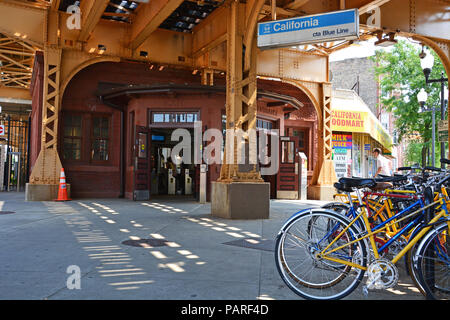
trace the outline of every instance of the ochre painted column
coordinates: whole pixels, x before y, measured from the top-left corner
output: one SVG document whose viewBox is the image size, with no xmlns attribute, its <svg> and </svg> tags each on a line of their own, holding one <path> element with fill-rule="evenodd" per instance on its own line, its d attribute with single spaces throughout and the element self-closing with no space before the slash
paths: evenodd
<svg viewBox="0 0 450 320">
<path fill-rule="evenodd" d="M 58 126 L 60 107 L 60 82 L 61 60 L 61 49 L 49 46 L 44 48 L 44 75 L 43 79 L 44 83 L 43 87 L 42 124 L 41 149 L 30 176 L 30 181 L 26 186 L 26 200 L 33 200 L 42 201 L 55 199 L 58 192 L 60 173 L 62 165 L 57 151 L 58 131 Z"/>
<path fill-rule="evenodd" d="M 332 158 L 332 141 L 331 118 L 331 108 L 332 88 L 330 83 L 324 83 L 321 85 L 322 101 L 321 105 L 322 111 L 321 123 L 319 123 L 319 129 L 322 133 L 319 137 L 319 143 L 318 148 L 319 152 L 318 156 L 319 160 L 315 167 L 311 184 L 308 188 L 308 199 L 325 200 L 333 200 L 333 196 L 336 191 L 333 185 L 337 180 L 337 179 Z"/>
<path fill-rule="evenodd" d="M 256 147 L 256 140 L 253 140 L 256 135 L 256 116 L 257 104 L 256 65 L 257 51 L 255 30 L 256 28 L 255 11 L 251 11 L 249 15 L 245 14 L 245 6 L 237 1 L 231 1 L 228 8 L 227 49 L 227 77 L 226 100 L 226 125 L 227 133 L 235 133 L 226 137 L 224 157 L 219 180 L 212 185 L 212 214 L 223 218 L 250 219 L 269 218 L 270 185 L 264 182 L 260 174 L 258 166 L 253 160 L 249 150 Z M 255 0 L 252 5 L 247 4 L 247 8 L 259 11 L 258 6 L 262 5 L 262 1 Z M 241 163 L 239 148 L 247 146 L 240 151 L 246 152 L 245 162 Z M 239 134 L 243 137 L 241 141 Z"/>
</svg>

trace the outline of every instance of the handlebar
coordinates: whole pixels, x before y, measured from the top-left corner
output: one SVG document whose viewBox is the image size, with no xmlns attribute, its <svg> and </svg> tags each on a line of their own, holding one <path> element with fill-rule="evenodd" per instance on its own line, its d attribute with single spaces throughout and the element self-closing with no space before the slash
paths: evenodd
<svg viewBox="0 0 450 320">
<path fill-rule="evenodd" d="M 440 172 L 443 170 L 440 168 L 429 166 L 427 166 L 423 168 L 423 171 L 428 170 L 433 171 Z"/>
</svg>

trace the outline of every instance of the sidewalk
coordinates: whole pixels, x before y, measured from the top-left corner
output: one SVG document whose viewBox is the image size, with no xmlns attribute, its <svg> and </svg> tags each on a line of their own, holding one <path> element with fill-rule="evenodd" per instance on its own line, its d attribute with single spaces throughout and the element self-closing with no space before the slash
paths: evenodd
<svg viewBox="0 0 450 320">
<path fill-rule="evenodd" d="M 25 202 L 23 193 L 10 193 L 0 192 L 0 211 L 11 211 L 16 213 L 0 214 L 0 241 L 2 245 L 0 252 L 0 299 L 179 299 L 183 300 L 290 299 L 301 300 L 282 281 L 276 269 L 273 251 L 273 239 L 286 219 L 297 211 L 309 206 L 320 206 L 320 201 L 271 201 L 270 219 L 253 221 L 229 220 L 212 217 L 210 213 L 210 204 L 200 204 L 194 201 L 178 200 L 133 201 L 121 199 L 86 199 L 67 202 Z M 370 291 L 368 298 L 363 297 L 361 284 L 347 299 L 393 300 L 400 299 L 424 299 L 406 275 L 402 260 L 399 265 L 400 279 L 396 287 L 387 291 Z M 81 272 L 80 289 L 69 290 L 66 285 L 72 274 L 67 272 L 68 266 L 77 266 Z M 131 240 L 137 240 L 139 247 L 126 245 Z M 149 239 L 145 243 L 140 239 Z"/>
</svg>

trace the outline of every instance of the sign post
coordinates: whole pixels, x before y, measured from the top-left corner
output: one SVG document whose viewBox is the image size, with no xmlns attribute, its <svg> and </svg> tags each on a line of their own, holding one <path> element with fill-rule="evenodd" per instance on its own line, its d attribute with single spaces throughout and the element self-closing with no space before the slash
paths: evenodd
<svg viewBox="0 0 450 320">
<path fill-rule="evenodd" d="M 301 152 L 299 152 L 300 173 L 299 182 L 299 195 L 298 199 L 301 200 L 307 200 L 307 157 L 305 153 Z"/>
<path fill-rule="evenodd" d="M 350 10 L 345 10 L 325 13 L 316 15 L 304 16 L 280 20 L 258 23 L 258 34 L 257 43 L 259 48 L 264 49 L 283 47 L 287 47 L 295 45 L 325 42 L 327 41 L 348 40 L 359 38 L 359 16 L 357 8 Z"/>
<path fill-rule="evenodd" d="M 438 129 L 438 141 L 441 142 L 448 142 L 448 120 L 439 120 Z"/>
</svg>

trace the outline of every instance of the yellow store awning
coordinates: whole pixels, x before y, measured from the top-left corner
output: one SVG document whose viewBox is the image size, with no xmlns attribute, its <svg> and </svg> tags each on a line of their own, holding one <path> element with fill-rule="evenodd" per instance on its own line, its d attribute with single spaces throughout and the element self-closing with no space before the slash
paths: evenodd
<svg viewBox="0 0 450 320">
<path fill-rule="evenodd" d="M 381 144 L 388 152 L 392 152 L 393 141 L 392 138 L 361 98 L 352 90 L 337 89 L 333 91 L 331 106 L 332 115 L 331 120 L 331 130 L 336 131 L 349 132 L 366 133 Z"/>
</svg>

